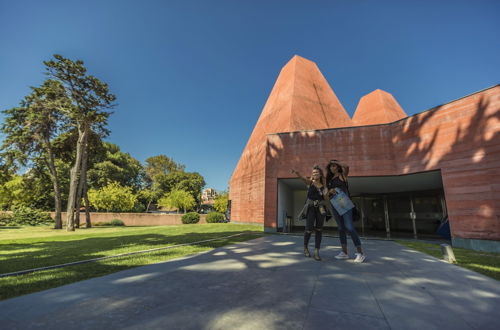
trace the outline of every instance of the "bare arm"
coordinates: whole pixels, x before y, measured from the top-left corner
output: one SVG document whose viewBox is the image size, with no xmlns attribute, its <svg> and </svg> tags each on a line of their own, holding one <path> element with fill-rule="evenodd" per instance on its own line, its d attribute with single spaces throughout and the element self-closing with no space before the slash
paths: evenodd
<svg viewBox="0 0 500 330">
<path fill-rule="evenodd" d="M 294 170 L 295 169 L 291 169 L 291 172 L 296 175 L 297 175 L 298 179 L 299 178 L 308 186 L 312 184 L 312 182 L 309 178 L 305 177 L 302 176 L 299 172 Z"/>
<path fill-rule="evenodd" d="M 342 168 L 342 172 L 345 178 L 347 178 L 347 177 L 349 173 L 349 166 L 343 163 L 337 162 L 338 165 Z"/>
</svg>

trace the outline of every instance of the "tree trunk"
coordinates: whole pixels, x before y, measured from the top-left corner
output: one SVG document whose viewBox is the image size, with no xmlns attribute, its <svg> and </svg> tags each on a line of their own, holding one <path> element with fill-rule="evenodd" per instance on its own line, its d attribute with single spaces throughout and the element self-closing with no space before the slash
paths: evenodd
<svg viewBox="0 0 500 330">
<path fill-rule="evenodd" d="M 84 147 L 82 154 L 82 158 L 80 174 L 79 184 L 77 192 L 76 202 L 75 217 L 75 227 L 80 229 L 80 211 L 82 199 L 87 180 L 87 175 L 88 145 L 88 136 L 89 132 L 87 127 L 87 133 L 85 134 Z"/>
<path fill-rule="evenodd" d="M 70 175 L 70 184 L 68 200 L 67 209 L 67 231 L 75 231 L 74 214 L 75 204 L 79 180 L 78 181 L 81 167 L 81 161 L 86 139 L 86 134 L 87 130 L 80 124 L 78 126 L 78 134 L 79 134 L 77 143 L 76 152 L 75 162 L 71 170 Z"/>
<path fill-rule="evenodd" d="M 88 191 L 87 182 L 85 182 L 84 187 L 84 192 L 83 192 L 85 208 L 86 220 L 86 228 L 90 228 L 92 227 L 89 208 L 89 203 L 87 191 Z"/>
<path fill-rule="evenodd" d="M 62 207 L 60 186 L 58 176 L 55 165 L 55 159 L 51 145 L 50 140 L 46 138 L 45 144 L 46 142 L 48 155 L 47 163 L 49 170 L 50 175 L 53 183 L 55 204 L 55 229 L 62 229 L 62 220 L 61 213 Z"/>
<path fill-rule="evenodd" d="M 82 172 L 80 175 L 79 186 L 78 184 L 77 194 L 75 202 L 75 213 L 74 220 L 75 228 L 80 228 L 80 213 L 82 194 L 82 189 L 83 189 L 81 180 L 82 176 Z"/>
<path fill-rule="evenodd" d="M 87 132 L 85 135 L 85 139 L 84 144 L 85 146 L 82 153 L 82 167 L 80 173 L 80 183 L 78 186 L 78 193 L 76 199 L 76 205 L 75 224 L 77 228 L 80 228 L 80 208 L 82 205 L 82 197 L 85 193 L 85 191 L 87 184 L 87 176 L 88 150 L 88 140 L 89 132 L 87 127 Z M 85 216 L 87 216 L 87 212 L 85 212 Z M 85 209 L 86 211 L 86 206 Z"/>
</svg>

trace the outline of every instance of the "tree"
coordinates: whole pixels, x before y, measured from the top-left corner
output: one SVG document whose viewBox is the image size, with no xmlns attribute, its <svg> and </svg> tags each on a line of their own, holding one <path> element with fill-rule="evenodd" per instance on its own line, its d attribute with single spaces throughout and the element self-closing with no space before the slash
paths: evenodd
<svg viewBox="0 0 500 330">
<path fill-rule="evenodd" d="M 117 212 L 125 212 L 134 210 L 137 200 L 137 196 L 132 191 L 131 187 L 123 187 L 117 182 L 113 182 L 99 189 L 89 189 L 88 196 L 90 204 L 98 211 Z"/>
<path fill-rule="evenodd" d="M 26 194 L 26 187 L 22 176 L 14 175 L 10 180 L 0 185 L 0 210 L 11 210 L 16 207 L 29 205 L 29 198 Z"/>
<path fill-rule="evenodd" d="M 31 208 L 47 211 L 54 211 L 55 207 L 56 193 L 53 188 L 54 184 L 48 168 L 43 161 L 39 159 L 35 159 L 32 165 L 27 172 L 22 175 L 25 188 L 24 193 L 30 201 L 29 206 Z M 54 164 L 55 170 L 58 176 L 59 196 L 61 206 L 64 207 L 67 200 L 68 176 L 70 166 L 59 159 L 56 158 Z M 62 226 L 56 228 L 61 230 Z"/>
<path fill-rule="evenodd" d="M 145 184 L 145 187 L 140 195 L 146 205 L 146 211 L 148 210 L 152 202 L 156 201 L 174 188 L 174 185 L 165 184 L 165 177 L 171 173 L 178 172 L 178 171 L 183 172 L 186 166 L 176 162 L 171 158 L 165 155 L 159 155 L 147 158 L 145 162 L 146 164 L 144 168 L 145 172 L 144 180 Z"/>
<path fill-rule="evenodd" d="M 76 228 L 80 228 L 80 211 L 82 199 L 85 203 L 86 227 L 90 228 L 91 224 L 87 192 L 88 188 L 87 179 L 87 168 L 91 168 L 93 164 L 106 158 L 106 152 L 102 138 L 99 134 L 90 129 L 87 138 L 87 148 L 82 157 L 82 167 L 77 192 L 75 209 L 74 222 Z M 73 128 L 59 136 L 54 142 L 54 146 L 61 158 L 65 160 L 68 164 L 74 163 L 75 155 L 74 150 L 78 140 L 78 133 L 77 129 L 73 127 Z"/>
<path fill-rule="evenodd" d="M 61 82 L 64 86 L 72 103 L 71 111 L 67 114 L 71 122 L 78 131 L 78 138 L 76 146 L 76 154 L 73 166 L 70 173 L 70 184 L 67 207 L 67 231 L 75 231 L 74 214 L 79 187 L 83 189 L 81 181 L 86 182 L 86 167 L 88 155 L 88 137 L 91 130 L 103 136 L 109 135 L 109 131 L 106 128 L 107 120 L 111 113 L 107 110 L 112 108 L 116 99 L 115 95 L 111 94 L 107 85 L 92 75 L 88 75 L 83 61 L 79 60 L 75 61 L 65 58 L 61 55 L 55 54 L 54 59 L 44 62 L 49 76 Z M 84 178 L 79 180 L 80 175 Z"/>
<path fill-rule="evenodd" d="M 204 178 L 198 173 L 194 172 L 175 171 L 167 174 L 161 174 L 156 177 L 158 187 L 157 189 L 162 191 L 166 193 L 171 191 L 175 189 L 185 191 L 190 193 L 194 199 L 195 203 L 199 203 L 201 198 L 201 191 L 205 184 Z"/>
<path fill-rule="evenodd" d="M 167 174 L 176 171 L 184 171 L 185 167 L 184 165 L 177 163 L 172 159 L 165 155 L 159 155 L 147 158 L 145 162 L 146 162 L 145 170 L 147 178 L 152 182 L 160 174 Z"/>
<path fill-rule="evenodd" d="M 8 161 L 5 156 L 5 155 L 0 154 L 0 185 L 4 184 L 6 182 L 11 179 L 12 173 L 12 166 L 10 166 Z"/>
<path fill-rule="evenodd" d="M 202 190 L 206 183 L 202 175 L 196 172 L 184 172 L 184 177 L 174 188 L 187 191 L 194 197 L 196 204 L 200 205 L 201 201 L 201 194 Z"/>
<path fill-rule="evenodd" d="M 55 164 L 55 156 L 52 145 L 52 140 L 60 131 L 64 123 L 63 113 L 71 110 L 72 106 L 63 85 L 57 81 L 48 79 L 39 87 L 32 87 L 32 93 L 21 102 L 21 106 L 3 111 L 6 116 L 5 122 L 2 126 L 2 131 L 6 136 L 2 149 L 23 166 L 36 159 L 42 162 L 47 168 L 53 184 L 55 203 L 55 229 L 62 229 L 61 212 L 62 205 L 59 178 Z"/>
<path fill-rule="evenodd" d="M 215 210 L 221 213 L 225 213 L 227 210 L 228 197 L 228 193 L 227 192 L 223 192 L 216 197 L 214 201 L 214 206 Z"/>
<path fill-rule="evenodd" d="M 145 205 L 145 209 L 146 213 L 149 210 L 150 206 L 153 201 L 156 201 L 162 197 L 162 191 L 158 189 L 151 187 L 153 188 L 146 188 L 139 191 L 138 192 L 138 198 L 140 202 L 144 207 Z"/>
<path fill-rule="evenodd" d="M 181 190 L 174 189 L 159 200 L 158 204 L 163 207 L 169 207 L 179 209 L 183 209 L 185 214 L 187 209 L 193 208 L 196 204 L 195 200 L 189 192 Z"/>
<path fill-rule="evenodd" d="M 118 182 L 123 186 L 129 186 L 135 191 L 140 190 L 143 185 L 144 170 L 140 162 L 128 153 L 123 153 L 117 145 L 107 142 L 103 142 L 104 152 L 100 160 L 97 161 L 89 167 L 88 174 L 88 179 L 89 187 L 96 189 L 106 186 L 111 182 Z"/>
</svg>

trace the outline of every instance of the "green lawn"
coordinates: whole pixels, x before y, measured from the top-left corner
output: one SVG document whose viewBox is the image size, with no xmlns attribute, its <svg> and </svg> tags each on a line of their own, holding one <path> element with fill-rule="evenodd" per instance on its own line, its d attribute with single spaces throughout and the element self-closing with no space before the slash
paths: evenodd
<svg viewBox="0 0 500 330">
<path fill-rule="evenodd" d="M 457 265 L 477 272 L 498 280 L 500 280 L 500 253 L 491 253 L 454 247 L 453 250 L 457 261 Z M 437 244 L 409 241 L 396 241 L 398 243 L 416 250 L 430 255 L 437 258 L 442 259 L 441 247 Z"/>
<path fill-rule="evenodd" d="M 65 263 L 179 244 L 189 243 L 242 233 L 245 235 L 198 244 L 189 245 L 142 254 L 122 257 L 17 276 L 0 278 L 0 300 L 50 288 L 135 267 L 163 261 L 212 249 L 221 246 L 255 238 L 263 235 L 262 226 L 229 224 L 198 224 L 194 225 L 141 227 L 103 227 L 88 229 L 77 229 L 75 233 L 62 230 L 55 230 L 48 227 L 0 227 L 0 274 Z"/>
</svg>

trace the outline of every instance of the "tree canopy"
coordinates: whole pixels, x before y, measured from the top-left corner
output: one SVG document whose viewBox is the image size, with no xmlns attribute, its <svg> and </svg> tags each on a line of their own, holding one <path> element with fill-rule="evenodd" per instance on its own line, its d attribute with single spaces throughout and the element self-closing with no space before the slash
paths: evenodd
<svg viewBox="0 0 500 330">
<path fill-rule="evenodd" d="M 227 192 L 223 192 L 216 197 L 214 201 L 214 206 L 215 210 L 221 213 L 225 213 L 227 210 L 228 198 L 228 194 Z"/>
<path fill-rule="evenodd" d="M 117 182 L 112 182 L 107 185 L 99 189 L 91 189 L 88 191 L 88 195 L 91 206 L 95 208 L 97 211 L 118 212 L 134 211 L 137 201 L 137 197 L 132 191 L 131 187 L 123 187 Z"/>
<path fill-rule="evenodd" d="M 65 205 L 67 212 L 67 230 L 73 230 L 79 224 L 78 216 L 82 199 L 87 207 L 89 198 L 92 205 L 85 208 L 86 212 L 91 208 L 103 211 L 126 211 L 137 210 L 160 200 L 159 204 L 180 209 L 193 209 L 200 203 L 201 191 L 205 184 L 203 176 L 196 172 L 186 172 L 186 166 L 163 154 L 146 158 L 144 165 L 129 154 L 120 150 L 120 146 L 102 140 L 109 135 L 108 120 L 117 97 L 110 92 L 108 85 L 88 73 L 83 61 L 69 59 L 57 54 L 51 59 L 44 62 L 48 78 L 37 87 L 31 87 L 30 93 L 21 100 L 18 106 L 3 111 L 4 121 L 0 126 L 4 139 L 0 149 L 0 209 L 12 209 L 16 207 L 26 207 L 56 212 L 56 228 L 62 228 L 61 210 Z M 91 225 L 88 217 L 87 226 Z"/>
<path fill-rule="evenodd" d="M 95 162 L 88 171 L 88 177 L 89 187 L 97 189 L 105 186 L 112 182 L 117 182 L 124 186 L 129 186 L 135 191 L 140 190 L 143 185 L 144 175 L 144 170 L 140 162 L 129 154 L 122 152 L 118 146 L 108 142 L 104 142 L 103 145 L 104 149 L 104 153 L 99 161 Z"/>
<path fill-rule="evenodd" d="M 190 209 L 195 206 L 196 202 L 192 195 L 188 192 L 183 190 L 174 189 L 159 200 L 158 204 L 163 207 L 182 209 L 186 212 L 186 210 Z"/>
</svg>

